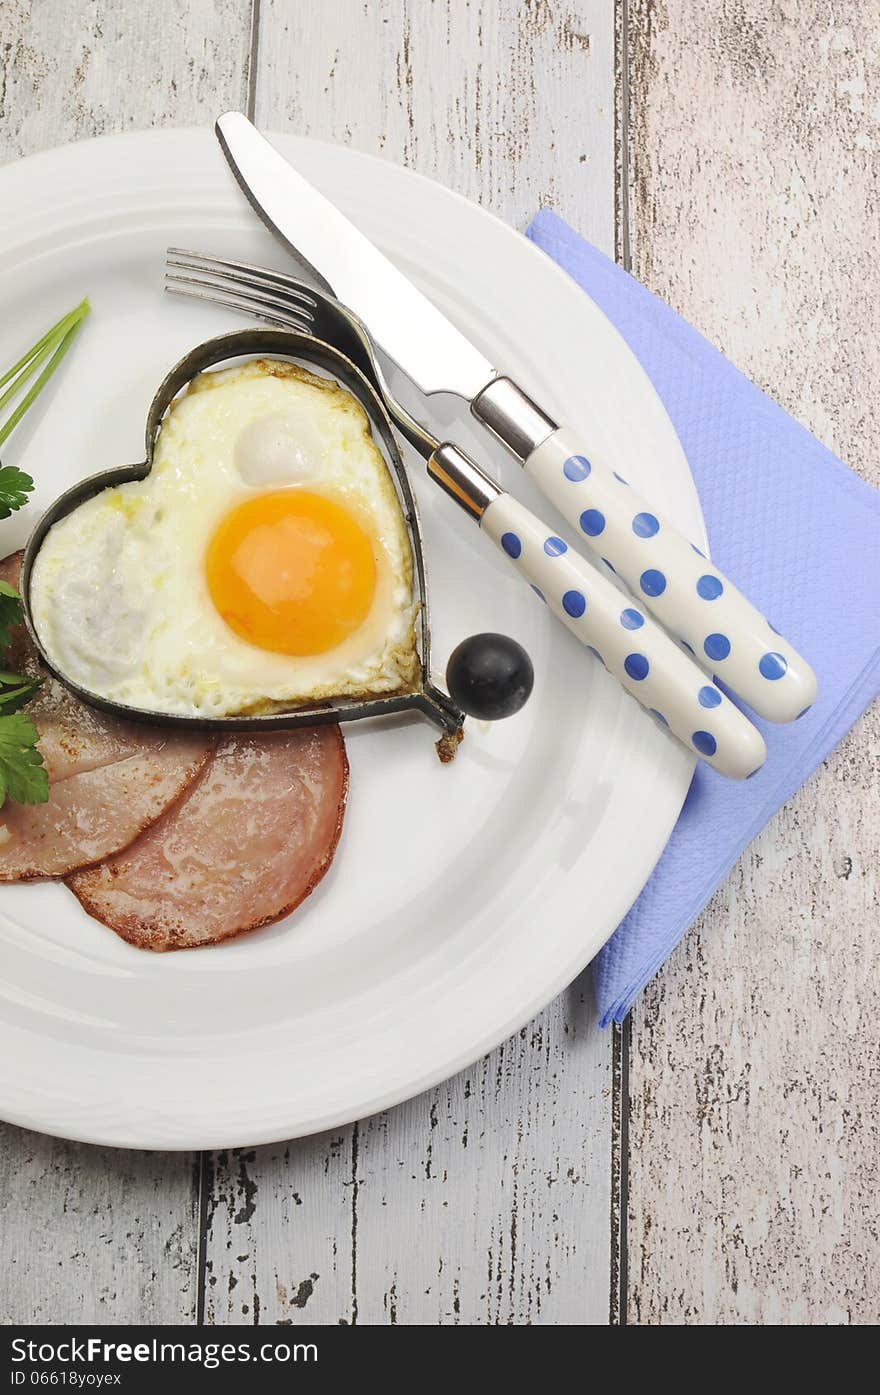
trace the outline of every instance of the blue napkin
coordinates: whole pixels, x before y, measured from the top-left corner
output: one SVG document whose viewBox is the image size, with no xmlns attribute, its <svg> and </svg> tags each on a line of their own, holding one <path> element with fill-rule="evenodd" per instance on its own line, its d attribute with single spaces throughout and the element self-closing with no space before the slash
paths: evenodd
<svg viewBox="0 0 880 1395">
<path fill-rule="evenodd" d="M 765 767 L 747 783 L 731 783 L 700 763 L 676 828 L 645 889 L 594 963 L 594 980 L 602 1026 L 623 1020 L 635 999 L 707 903 L 743 850 L 838 742 L 880 690 L 880 496 L 748 380 L 684 320 L 548 210 L 542 210 L 526 234 L 575 279 L 620 331 L 653 383 L 681 440 L 700 495 L 713 558 L 809 661 L 818 675 L 819 693 L 813 708 L 796 723 L 780 727 L 756 719 L 769 748 Z"/>
</svg>

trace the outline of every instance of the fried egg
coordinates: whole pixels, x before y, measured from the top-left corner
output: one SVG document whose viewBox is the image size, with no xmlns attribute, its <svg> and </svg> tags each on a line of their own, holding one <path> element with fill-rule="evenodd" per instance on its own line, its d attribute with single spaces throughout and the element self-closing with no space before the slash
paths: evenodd
<svg viewBox="0 0 880 1395">
<path fill-rule="evenodd" d="M 151 473 L 144 479 L 105 489 L 52 526 L 35 558 L 30 587 L 31 614 L 42 646 L 59 671 L 91 693 L 138 708 L 204 718 L 256 714 L 338 697 L 362 697 L 411 690 L 418 680 L 412 553 L 394 483 L 360 404 L 343 387 L 286 362 L 261 360 L 199 376 L 173 405 L 160 427 Z"/>
</svg>

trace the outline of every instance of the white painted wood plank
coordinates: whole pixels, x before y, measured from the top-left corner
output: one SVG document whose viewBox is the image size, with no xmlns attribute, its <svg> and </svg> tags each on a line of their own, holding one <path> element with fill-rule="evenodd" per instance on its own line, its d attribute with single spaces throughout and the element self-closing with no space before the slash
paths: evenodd
<svg viewBox="0 0 880 1395">
<path fill-rule="evenodd" d="M 206 1320 L 217 1322 L 298 1322 L 381 1324 L 578 1324 L 607 1322 L 609 1298 L 609 1037 L 600 1035 L 593 1016 L 590 985 L 584 982 L 486 1060 L 441 1087 L 401 1107 L 333 1135 L 276 1147 L 215 1156 L 207 1245 Z"/>
<path fill-rule="evenodd" d="M 262 0 L 256 113 L 259 124 L 345 144 L 393 159 L 439 180 L 523 229 L 542 203 L 550 203 L 607 252 L 614 247 L 614 1 L 496 0 L 490 6 L 473 0 L 349 0 L 291 5 L 284 0 Z"/>
<path fill-rule="evenodd" d="M 206 1316 L 211 1321 L 317 1323 L 599 1323 L 608 1321 L 610 1252 L 611 1038 L 597 1033 L 588 984 L 583 982 L 491 1057 L 436 1091 L 336 1135 L 276 1148 L 216 1156 L 207 1250 Z M 256 113 L 262 126 L 340 141 L 399 160 L 440 179 L 523 227 L 542 199 L 552 200 L 609 251 L 614 243 L 613 6 L 593 0 L 580 6 L 403 2 L 290 5 L 262 0 Z"/>
<path fill-rule="evenodd" d="M 198 1165 L 188 1154 L 154 1154 L 100 1149 L 54 1139 L 0 1124 L 0 1319 L 5 1323 L 67 1323 L 194 1322 L 197 1294 Z"/>
<path fill-rule="evenodd" d="M 155 1155 L 91 1149 L 0 1125 L 0 1317 L 7 1322 L 191 1322 L 196 1314 L 198 1210 L 194 1160 L 186 1155 Z M 131 127 L 210 120 L 219 104 L 243 104 L 246 92 L 250 23 L 250 0 L 178 0 L 157 6 L 135 1 L 111 7 L 96 0 L 3 0 L 0 24 L 0 162 L 84 136 Z"/>
<path fill-rule="evenodd" d="M 88 136 L 148 126 L 211 123 L 220 108 L 246 103 L 251 0 L 160 0 L 152 5 L 130 0 L 110 5 L 99 0 L 3 0 L 0 27 L 0 160 L 7 160 Z"/>
<path fill-rule="evenodd" d="M 880 953 L 877 868 L 880 863 L 880 714 L 875 709 L 760 837 L 633 1013 L 629 1237 L 629 1319 L 641 1323 L 876 1323 L 880 1317 L 877 1168 L 880 1127 Z M 708 334 L 729 356 L 856 468 L 879 484 L 876 305 L 880 294 L 878 145 L 880 141 L 880 8 L 875 4 L 830 7 L 818 0 L 631 0 L 633 231 L 635 273 Z"/>
</svg>

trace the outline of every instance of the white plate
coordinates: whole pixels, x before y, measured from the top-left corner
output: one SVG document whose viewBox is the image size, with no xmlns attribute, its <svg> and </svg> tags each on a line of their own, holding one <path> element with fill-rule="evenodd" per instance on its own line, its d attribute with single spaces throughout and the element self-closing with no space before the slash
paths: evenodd
<svg viewBox="0 0 880 1395">
<path fill-rule="evenodd" d="M 464 635 L 493 628 L 517 636 L 535 659 L 535 694 L 519 716 L 490 728 L 472 727 L 454 765 L 439 766 L 430 728 L 416 720 L 390 731 L 346 729 L 352 772 L 349 810 L 334 866 L 316 893 L 291 920 L 211 950 L 159 956 L 133 949 L 86 915 L 62 884 L 16 885 L 0 889 L 0 1116 L 45 1132 L 120 1146 L 186 1149 L 280 1140 L 341 1124 L 401 1101 L 463 1068 L 525 1023 L 593 958 L 642 888 L 675 822 L 692 773 L 693 759 L 655 726 L 507 569 L 478 531 L 414 469 L 423 516 L 437 668 Z M 166 369 L 197 341 L 245 321 L 225 311 L 163 296 L 164 248 L 173 243 L 289 267 L 285 254 L 248 210 L 207 131 L 161 131 L 101 138 L 0 168 L 0 363 L 7 362 L 86 292 L 95 310 L 67 363 L 5 457 L 34 474 L 38 493 L 24 515 L 0 524 L 3 554 L 21 543 L 40 509 L 74 479 L 109 465 L 142 458 L 146 406 Z M 542 253 L 485 212 L 425 179 L 353 151 L 283 136 L 279 146 L 502 365 L 575 429 L 596 414 L 623 472 L 695 537 L 704 536 L 697 497 L 677 438 L 645 375 L 605 317 Z M 524 500 L 548 513 L 513 462 L 494 454 L 460 409 L 435 398 L 435 414 L 487 457 Z"/>
</svg>

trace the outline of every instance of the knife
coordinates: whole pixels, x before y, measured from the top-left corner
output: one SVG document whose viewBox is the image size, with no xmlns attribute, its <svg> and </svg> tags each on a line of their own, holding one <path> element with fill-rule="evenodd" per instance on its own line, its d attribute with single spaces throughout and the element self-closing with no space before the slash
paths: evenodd
<svg viewBox="0 0 880 1395">
<path fill-rule="evenodd" d="M 425 395 L 450 391 L 465 399 L 477 420 L 510 451 L 596 557 L 606 564 L 705 667 L 765 718 L 782 723 L 803 715 L 813 702 L 817 685 L 813 670 L 734 585 L 658 510 L 629 486 L 600 449 L 593 449 L 543 411 L 511 378 L 502 374 L 340 211 L 293 168 L 241 112 L 228 112 L 218 119 L 215 131 L 234 175 L 254 210 L 330 295 L 352 308 L 379 344 Z"/>
</svg>

